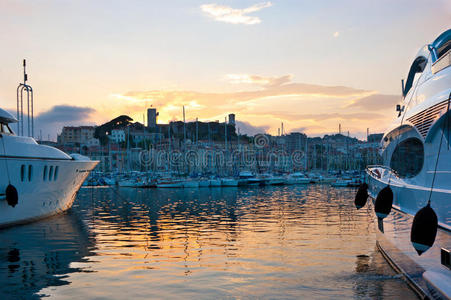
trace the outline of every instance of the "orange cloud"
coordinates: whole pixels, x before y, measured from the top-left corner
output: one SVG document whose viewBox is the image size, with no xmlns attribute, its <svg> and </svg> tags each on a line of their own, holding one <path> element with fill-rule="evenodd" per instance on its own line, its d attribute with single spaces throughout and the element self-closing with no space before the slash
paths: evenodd
<svg viewBox="0 0 451 300">
<path fill-rule="evenodd" d="M 389 122 L 393 115 L 389 104 L 396 96 L 379 94 L 375 91 L 371 91 L 341 86 L 326 86 L 311 84 L 290 82 L 291 76 L 269 77 L 254 75 L 227 76 L 238 83 L 254 83 L 262 87 L 258 90 L 221 93 L 213 93 L 193 91 L 162 90 L 140 91 L 132 91 L 119 95 L 113 95 L 117 100 L 115 104 L 133 113 L 137 107 L 141 114 L 144 110 L 143 103 L 148 103 L 160 111 L 160 122 L 166 122 L 177 119 L 181 119 L 183 104 L 186 109 L 188 119 L 193 119 L 197 117 L 201 120 L 223 120 L 228 113 L 237 113 L 237 119 L 274 134 L 282 121 L 287 131 L 291 128 L 305 128 L 305 132 L 309 134 L 320 134 L 333 132 L 340 122 L 343 127 L 354 131 L 365 132 L 366 128 L 370 127 L 372 132 L 384 130 L 383 126 Z"/>
</svg>

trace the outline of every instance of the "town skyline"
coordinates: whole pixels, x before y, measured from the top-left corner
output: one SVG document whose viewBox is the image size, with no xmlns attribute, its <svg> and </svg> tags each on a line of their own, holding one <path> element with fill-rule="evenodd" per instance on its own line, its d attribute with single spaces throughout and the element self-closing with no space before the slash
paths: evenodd
<svg viewBox="0 0 451 300">
<path fill-rule="evenodd" d="M 38 4 L 12 1 L 0 3 L 1 27 L 0 36 L 7 46 L 2 49 L 4 61 L 0 75 L 0 100 L 4 108 L 15 112 L 16 85 L 22 81 L 21 59 L 27 58 L 29 81 L 35 90 L 36 129 L 55 138 L 64 125 L 99 125 L 119 115 L 127 115 L 141 123 L 146 109 L 151 106 L 159 110 L 161 123 L 182 119 L 182 106 L 186 107 L 186 120 L 221 121 L 230 113 L 236 113 L 238 128 L 244 133 L 266 132 L 275 136 L 282 121 L 286 132 L 303 132 L 310 136 L 320 136 L 337 132 L 339 124 L 353 136 L 364 138 L 368 127 L 372 133 L 384 131 L 385 127 L 396 115 L 394 107 L 401 99 L 401 79 L 405 78 L 414 55 L 425 41 L 431 41 L 449 26 L 451 6 L 447 1 L 436 0 L 431 2 L 419 1 L 380 2 L 376 4 L 347 1 L 343 3 L 316 3 L 283 1 L 232 1 L 213 3 L 202 1 L 174 1 L 170 3 L 112 2 L 107 10 L 104 2 L 91 3 L 87 1 L 61 3 L 45 0 Z M 354 15 L 348 15 L 351 7 Z"/>
</svg>

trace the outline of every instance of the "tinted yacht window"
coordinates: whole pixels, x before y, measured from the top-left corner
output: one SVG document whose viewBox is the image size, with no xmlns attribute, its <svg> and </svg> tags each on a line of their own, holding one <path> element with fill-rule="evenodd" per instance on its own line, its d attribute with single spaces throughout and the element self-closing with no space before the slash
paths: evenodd
<svg viewBox="0 0 451 300">
<path fill-rule="evenodd" d="M 416 58 L 414 62 L 413 62 L 408 74 L 405 86 L 403 92 L 403 96 L 405 97 L 412 87 L 415 81 L 415 79 L 418 80 L 419 75 L 416 75 L 422 73 L 427 63 L 427 59 L 425 57 L 421 56 Z"/>
<path fill-rule="evenodd" d="M 0 123 L 0 132 L 6 134 L 11 135 L 12 133 L 12 132 L 8 125 L 6 124 Z"/>
<path fill-rule="evenodd" d="M 395 149 L 391 158 L 390 167 L 397 172 L 400 177 L 407 177 L 407 178 L 416 176 L 421 170 L 423 166 L 424 158 L 424 150 L 423 143 L 419 139 L 415 138 L 409 138 L 399 143 Z"/>
</svg>

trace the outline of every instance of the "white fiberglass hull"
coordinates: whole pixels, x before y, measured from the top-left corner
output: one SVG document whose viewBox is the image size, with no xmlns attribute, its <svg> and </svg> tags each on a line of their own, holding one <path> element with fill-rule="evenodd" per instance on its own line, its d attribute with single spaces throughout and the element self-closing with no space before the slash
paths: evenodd
<svg viewBox="0 0 451 300">
<path fill-rule="evenodd" d="M 209 181 L 210 188 L 211 187 L 221 187 L 221 180 L 217 179 L 213 179 Z"/>
<path fill-rule="evenodd" d="M 164 183 L 159 183 L 157 184 L 157 188 L 182 188 L 184 187 L 183 182 L 162 182 Z"/>
<path fill-rule="evenodd" d="M 281 178 L 270 178 L 267 182 L 268 185 L 284 185 L 285 183 L 285 179 Z"/>
<path fill-rule="evenodd" d="M 237 187 L 238 185 L 238 180 L 232 179 L 225 179 L 221 180 L 221 186 L 226 187 Z"/>
<path fill-rule="evenodd" d="M 63 160 L 18 158 L 7 158 L 0 161 L 0 169 L 3 175 L 0 179 L 0 227 L 5 227 L 29 222 L 63 212 L 71 207 L 76 196 L 77 192 L 88 175 L 98 162 L 94 161 Z M 17 189 L 18 195 L 18 204 L 14 207 L 10 206 L 6 200 L 5 191 L 9 183 Z M 46 176 L 44 176 L 44 170 L 46 170 Z M 52 176 L 50 176 L 50 170 L 52 170 Z"/>
<path fill-rule="evenodd" d="M 451 292 L 449 282 L 451 282 L 451 270 L 441 264 L 441 249 L 451 249 L 451 229 L 447 215 L 451 209 L 449 202 L 451 195 L 449 190 L 434 189 L 431 205 L 439 219 L 439 227 L 434 245 L 420 256 L 416 252 L 410 241 L 410 236 L 413 218 L 416 212 L 426 205 L 431 188 L 402 184 L 393 178 L 390 185 L 394 196 L 392 212 L 381 222 L 374 213 L 378 245 L 384 255 L 397 270 L 404 274 L 411 285 L 421 296 L 427 296 L 432 298 L 439 293 L 442 297 L 451 297 Z M 375 177 L 370 172 L 368 176 L 369 194 L 373 201 L 377 196 L 378 192 L 387 185 L 388 181 Z"/>
<path fill-rule="evenodd" d="M 210 185 L 210 181 L 208 180 L 201 180 L 198 182 L 200 188 L 201 187 L 209 187 Z"/>
<path fill-rule="evenodd" d="M 199 187 L 199 183 L 196 181 L 186 181 L 183 183 L 183 187 L 186 188 L 197 188 Z"/>
</svg>

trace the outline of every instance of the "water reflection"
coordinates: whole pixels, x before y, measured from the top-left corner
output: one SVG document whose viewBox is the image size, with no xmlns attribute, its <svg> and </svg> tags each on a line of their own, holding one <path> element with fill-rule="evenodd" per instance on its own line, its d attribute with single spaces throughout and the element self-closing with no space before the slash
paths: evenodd
<svg viewBox="0 0 451 300">
<path fill-rule="evenodd" d="M 185 189 L 164 190 L 150 189 L 82 189 L 71 213 L 86 225 L 84 251 L 79 250 L 80 257 L 71 257 L 71 266 L 79 269 L 59 272 L 67 277 L 59 280 L 71 283 L 59 286 L 51 282 L 41 284 L 39 293 L 64 299 L 97 297 L 110 299 L 137 298 L 246 298 L 250 297 L 267 298 L 362 298 L 373 297 L 396 298 L 400 295 L 413 295 L 403 282 L 394 274 L 374 247 L 375 243 L 374 227 L 369 211 L 363 210 L 356 211 L 352 202 L 354 189 L 335 189 L 324 186 L 290 186 L 292 187 Z M 74 245 L 54 243 L 51 248 L 55 251 L 65 251 Z M 22 248 L 11 246 L 8 250 L 19 249 L 22 262 Z M 54 225 L 54 220 L 48 220 L 44 224 Z M 14 260 L 14 253 L 9 256 Z"/>
<path fill-rule="evenodd" d="M 84 257 L 92 255 L 91 251 L 94 245 L 94 241 L 89 235 L 79 217 L 73 212 L 67 214 L 56 216 L 47 220 L 27 225 L 0 230 L 0 293 L 2 299 L 24 299 L 39 298 L 35 293 L 47 286 L 58 286 L 70 283 L 65 280 L 66 274 L 73 272 L 83 272 L 88 270 L 72 267 L 70 263 L 85 261 Z"/>
</svg>

